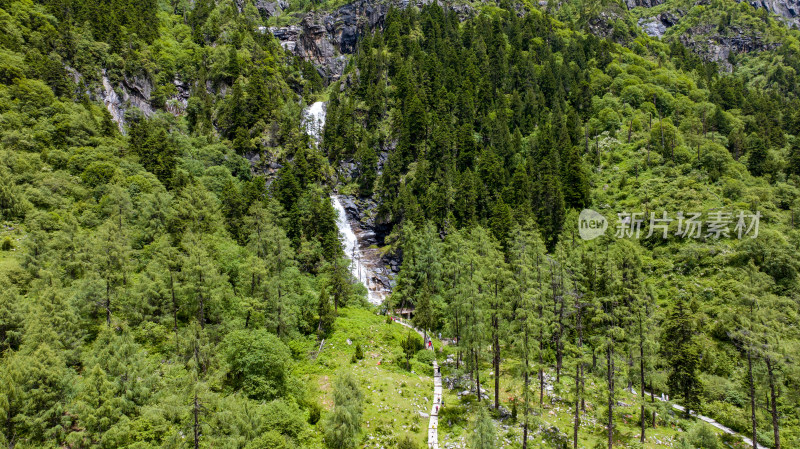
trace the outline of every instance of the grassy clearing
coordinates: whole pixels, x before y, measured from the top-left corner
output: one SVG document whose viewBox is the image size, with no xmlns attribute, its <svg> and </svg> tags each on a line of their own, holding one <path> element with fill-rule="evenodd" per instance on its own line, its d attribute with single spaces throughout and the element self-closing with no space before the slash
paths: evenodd
<svg viewBox="0 0 800 449">
<path fill-rule="evenodd" d="M 411 372 L 405 368 L 405 359 L 400 348 L 400 342 L 411 330 L 396 323 L 386 324 L 385 317 L 377 315 L 372 311 L 355 308 L 342 308 L 336 323 L 336 329 L 325 341 L 323 349 L 314 360 L 304 357 L 302 362 L 297 364 L 295 373 L 313 394 L 317 396 L 325 411 L 329 412 L 333 405 L 331 385 L 337 374 L 346 370 L 350 371 L 360 383 L 364 396 L 363 436 L 361 447 L 368 448 L 395 447 L 397 441 L 407 434 L 422 447 L 426 446 L 428 419 L 419 413 L 430 413 L 433 389 L 432 367 L 415 359 L 411 359 Z M 317 441 L 322 448 L 321 423 L 311 427 L 310 442 Z M 364 354 L 364 359 L 351 363 L 356 344 L 360 344 Z M 304 349 L 313 354 L 318 348 L 313 341 L 308 341 Z"/>
<path fill-rule="evenodd" d="M 341 372 L 348 370 L 359 380 L 365 398 L 361 448 L 394 448 L 399 439 L 408 434 L 421 448 L 426 447 L 428 418 L 420 415 L 430 413 L 433 385 L 432 368 L 413 357 L 410 372 L 405 367 L 405 359 L 400 348 L 400 342 L 411 330 L 396 323 L 387 324 L 385 318 L 369 310 L 357 308 L 342 308 L 334 330 L 315 359 L 303 355 L 295 368 L 295 374 L 323 406 L 323 421 L 311 427 L 304 441 L 311 447 L 324 447 L 321 431 L 325 416 L 333 406 L 331 387 L 333 379 Z M 528 447 L 545 448 L 570 447 L 574 415 L 574 378 L 566 375 L 546 393 L 544 402 L 539 404 L 537 379 L 532 377 L 531 439 Z M 643 446 L 638 444 L 640 396 L 618 390 L 615 417 L 617 428 L 615 440 L 618 447 L 655 448 L 673 447 L 680 434 L 695 423 L 691 420 L 685 420 L 664 403 L 647 404 L 655 408 L 659 416 L 656 427 L 648 426 L 647 441 Z M 444 388 L 439 437 L 442 447 L 467 448 L 474 414 L 480 406 L 489 407 L 493 402 L 493 374 L 488 364 L 481 371 L 482 387 L 487 391 L 480 405 L 474 395 L 459 397 L 458 391 Z M 605 383 L 589 375 L 586 380 L 586 411 L 581 413 L 578 447 L 590 449 L 606 442 L 605 416 L 607 400 Z M 508 357 L 501 366 L 500 401 L 503 407 L 512 411 L 514 399 L 522 396 L 522 380 L 516 374 L 519 370 L 519 361 Z M 518 419 L 495 417 L 499 448 L 520 448 L 522 444 L 522 406 L 517 409 Z M 434 341 L 440 363 L 454 349 Z M 313 356 L 319 347 L 313 340 L 304 341 L 303 351 Z M 352 363 L 356 343 L 362 346 L 364 359 Z M 443 365 L 444 377 L 456 374 L 455 366 Z M 548 377 L 554 381 L 554 372 L 547 371 Z"/>
<path fill-rule="evenodd" d="M 695 424 L 695 420 L 685 420 L 667 404 L 657 400 L 652 404 L 648 398 L 648 407 L 654 408 L 658 415 L 656 428 L 648 424 L 645 445 L 639 444 L 640 426 L 639 415 L 641 396 L 619 389 L 616 394 L 618 403 L 615 409 L 615 447 L 650 448 L 673 447 L 681 434 Z M 528 447 L 541 448 L 571 448 L 574 419 L 574 378 L 562 374 L 561 382 L 554 385 L 552 390 L 546 391 L 543 403 L 538 402 L 538 382 L 536 375 L 532 377 L 530 432 L 532 436 Z M 440 443 L 455 448 L 467 448 L 471 423 L 478 406 L 492 407 L 494 399 L 494 378 L 491 369 L 481 369 L 482 389 L 486 390 L 482 403 L 478 403 L 475 394 L 459 397 L 458 390 L 444 390 L 444 408 L 440 417 Z M 606 383 L 587 375 L 585 383 L 586 393 L 585 397 L 586 411 L 581 413 L 581 424 L 579 430 L 579 448 L 606 447 L 607 437 L 605 424 L 607 413 Z M 513 411 L 513 400 L 522 396 L 523 387 L 521 377 L 510 375 L 519 371 L 519 360 L 508 359 L 501 366 L 500 393 L 500 406 Z M 523 411 L 521 404 L 517 411 L 517 418 L 496 419 L 498 441 L 497 448 L 522 448 L 522 424 Z M 442 372 L 445 377 L 456 374 L 455 366 L 445 365 Z M 555 382 L 555 372 L 545 371 L 550 381 Z M 745 448 L 744 443 L 730 446 Z M 719 436 L 723 432 L 713 429 Z"/>
</svg>

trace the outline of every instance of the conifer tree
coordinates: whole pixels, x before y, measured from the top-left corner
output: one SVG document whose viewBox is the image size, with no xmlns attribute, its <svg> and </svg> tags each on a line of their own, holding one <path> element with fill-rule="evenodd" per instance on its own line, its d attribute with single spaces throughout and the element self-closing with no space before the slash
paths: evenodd
<svg viewBox="0 0 800 449">
<path fill-rule="evenodd" d="M 363 395 L 355 378 L 349 373 L 343 373 L 335 380 L 333 393 L 334 403 L 334 408 L 325 425 L 325 440 L 329 447 L 337 449 L 345 449 L 353 447 L 357 444 L 360 431 L 363 411 Z"/>
<path fill-rule="evenodd" d="M 674 303 L 664 323 L 662 350 L 671 369 L 667 382 L 671 392 L 680 395 L 688 414 L 689 410 L 698 410 L 700 403 L 701 385 L 698 373 L 700 358 L 700 348 L 695 334 L 696 328 L 693 315 L 686 298 L 682 295 L 676 295 Z"/>
<path fill-rule="evenodd" d="M 536 311 L 538 302 L 543 294 L 540 284 L 537 280 L 537 276 L 545 259 L 545 247 L 538 234 L 530 223 L 525 227 L 515 227 L 511 233 L 511 242 L 509 246 L 509 267 L 512 280 L 510 295 L 512 304 L 512 315 L 515 319 L 512 323 L 512 333 L 514 346 L 523 360 L 522 376 L 523 380 L 522 402 L 523 408 L 523 448 L 527 448 L 530 410 L 530 374 L 537 355 L 541 349 L 536 339 L 542 332 L 544 325 Z"/>
<path fill-rule="evenodd" d="M 496 431 L 492 420 L 485 408 L 480 407 L 474 423 L 474 427 L 470 442 L 470 449 L 491 449 L 496 447 Z"/>
</svg>

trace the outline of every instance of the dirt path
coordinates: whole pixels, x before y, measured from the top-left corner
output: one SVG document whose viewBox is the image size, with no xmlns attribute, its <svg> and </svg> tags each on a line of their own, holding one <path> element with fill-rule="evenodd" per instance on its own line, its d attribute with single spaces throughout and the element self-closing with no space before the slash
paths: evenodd
<svg viewBox="0 0 800 449">
<path fill-rule="evenodd" d="M 752 439 L 740 434 L 729 428 L 719 423 L 710 417 L 699 415 L 693 411 L 690 411 L 690 414 L 695 417 L 728 434 L 741 438 L 744 443 L 753 447 L 753 443 Z M 685 408 L 679 404 L 671 403 L 673 408 L 682 412 L 685 412 Z M 659 401 L 666 402 L 666 400 L 659 397 L 655 396 Z M 645 391 L 641 392 L 646 396 L 650 394 Z M 760 445 L 754 449 L 763 448 Z"/>
<path fill-rule="evenodd" d="M 421 331 L 417 329 L 403 319 L 402 318 L 394 317 L 395 322 L 404 326 L 416 332 L 422 337 L 423 337 L 423 341 L 425 338 L 425 334 Z"/>
</svg>

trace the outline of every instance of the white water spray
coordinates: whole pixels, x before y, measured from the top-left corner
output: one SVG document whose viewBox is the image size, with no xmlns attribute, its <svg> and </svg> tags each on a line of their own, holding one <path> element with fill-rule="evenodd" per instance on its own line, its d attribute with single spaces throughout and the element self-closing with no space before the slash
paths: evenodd
<svg viewBox="0 0 800 449">
<path fill-rule="evenodd" d="M 365 258 L 360 248 L 358 239 L 347 218 L 346 212 L 339 197 L 332 194 L 331 199 L 333 205 L 337 212 L 337 226 L 345 255 L 351 261 L 350 268 L 352 275 L 367 288 L 370 303 L 378 305 L 382 303 L 383 299 L 387 293 L 381 284 L 373 279 L 374 270 L 368 265 L 369 259 Z M 303 111 L 303 124 L 308 135 L 312 137 L 318 145 L 319 143 L 326 119 L 326 108 L 324 102 L 314 102 Z"/>
<path fill-rule="evenodd" d="M 305 109 L 303 115 L 303 122 L 306 129 L 306 133 L 312 137 L 317 143 L 319 143 L 322 132 L 324 128 L 326 115 L 325 104 L 324 102 L 315 102 Z"/>
<path fill-rule="evenodd" d="M 385 293 L 381 285 L 376 282 L 370 280 L 372 276 L 372 269 L 367 265 L 360 249 L 358 240 L 347 218 L 346 212 L 339 197 L 333 194 L 331 198 L 334 207 L 337 212 L 337 225 L 341 238 L 344 252 L 347 258 L 351 259 L 350 269 L 353 276 L 367 288 L 369 302 L 373 304 L 379 305 L 383 300 Z"/>
</svg>

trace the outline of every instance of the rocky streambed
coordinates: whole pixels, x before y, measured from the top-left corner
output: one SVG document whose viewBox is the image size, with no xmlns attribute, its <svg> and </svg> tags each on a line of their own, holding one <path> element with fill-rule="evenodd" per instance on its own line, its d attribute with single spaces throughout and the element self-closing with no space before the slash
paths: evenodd
<svg viewBox="0 0 800 449">
<path fill-rule="evenodd" d="M 334 194 L 330 198 L 337 213 L 337 226 L 345 255 L 351 260 L 351 274 L 367 288 L 369 301 L 379 306 L 391 291 L 395 274 L 399 271 L 399 257 L 382 254 L 380 248 L 385 245 L 385 238 L 390 230 L 389 226 L 375 220 L 377 205 L 371 198 L 357 198 L 350 196 Z M 326 117 L 326 105 L 322 102 L 317 102 L 308 106 L 303 112 L 303 123 L 307 133 L 315 142 L 319 144 Z"/>
<path fill-rule="evenodd" d="M 380 249 L 385 243 L 387 228 L 377 223 L 371 216 L 376 206 L 372 200 L 340 195 L 332 195 L 331 199 L 339 216 L 337 222 L 345 254 L 351 261 L 351 271 L 354 277 L 364 284 L 368 291 L 368 300 L 374 304 L 381 304 L 391 291 L 394 284 L 394 278 L 399 269 L 400 261 L 398 257 L 386 254 L 382 254 Z"/>
</svg>

